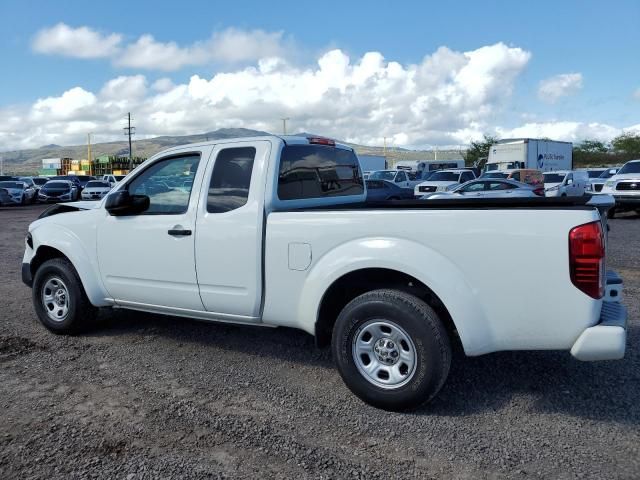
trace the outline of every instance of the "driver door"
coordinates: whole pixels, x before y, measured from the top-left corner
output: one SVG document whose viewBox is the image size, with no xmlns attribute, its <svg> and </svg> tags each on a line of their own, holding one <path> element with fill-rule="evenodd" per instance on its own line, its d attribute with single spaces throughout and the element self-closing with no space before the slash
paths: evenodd
<svg viewBox="0 0 640 480">
<path fill-rule="evenodd" d="M 120 305 L 148 309 L 154 307 L 169 311 L 179 309 L 204 311 L 199 294 L 195 265 L 195 211 L 198 199 L 194 185 L 200 185 L 206 157 L 209 151 L 192 151 L 173 154 L 154 162 L 118 189 L 127 189 L 131 195 L 147 195 L 150 200 L 149 208 L 142 213 L 125 216 L 112 216 L 105 211 L 105 219 L 98 225 L 97 238 L 97 247 L 100 270 L 104 284 L 112 298 Z"/>
</svg>

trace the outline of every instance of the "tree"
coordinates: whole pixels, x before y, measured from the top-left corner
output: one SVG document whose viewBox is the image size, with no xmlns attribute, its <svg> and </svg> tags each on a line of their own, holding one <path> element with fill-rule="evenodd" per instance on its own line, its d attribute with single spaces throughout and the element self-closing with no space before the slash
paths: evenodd
<svg viewBox="0 0 640 480">
<path fill-rule="evenodd" d="M 613 139 L 611 143 L 613 150 L 617 153 L 623 153 L 632 157 L 640 157 L 640 135 L 627 132 Z"/>
<path fill-rule="evenodd" d="M 585 139 L 580 143 L 575 146 L 574 149 L 584 152 L 593 153 L 607 153 L 608 151 L 607 145 L 603 142 L 593 139 Z"/>
<path fill-rule="evenodd" d="M 483 167 L 487 160 L 491 146 L 497 142 L 499 138 L 484 133 L 482 141 L 472 141 L 469 147 L 463 156 L 466 166 L 475 166 L 479 168 Z"/>
</svg>

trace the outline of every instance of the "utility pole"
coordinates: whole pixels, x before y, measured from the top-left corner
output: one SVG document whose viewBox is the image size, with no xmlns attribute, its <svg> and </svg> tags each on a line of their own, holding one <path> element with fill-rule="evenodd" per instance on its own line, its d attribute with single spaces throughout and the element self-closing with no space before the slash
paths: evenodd
<svg viewBox="0 0 640 480">
<path fill-rule="evenodd" d="M 90 165 L 91 163 L 91 133 L 90 131 L 87 135 L 88 140 L 87 147 L 87 159 Z"/>
<path fill-rule="evenodd" d="M 131 127 L 131 113 L 129 112 L 127 117 L 128 119 L 128 126 L 124 128 L 124 134 L 128 136 L 129 148 L 129 171 L 133 171 L 132 143 L 131 136 L 136 133 L 135 132 L 135 127 Z"/>
<path fill-rule="evenodd" d="M 288 118 L 283 118 L 281 119 L 283 123 L 283 135 L 287 135 L 287 133 L 286 122 L 291 119 L 287 117 Z"/>
<path fill-rule="evenodd" d="M 3 156 L 0 155 L 0 175 L 3 175 L 4 173 L 3 167 L 4 161 Z"/>
</svg>

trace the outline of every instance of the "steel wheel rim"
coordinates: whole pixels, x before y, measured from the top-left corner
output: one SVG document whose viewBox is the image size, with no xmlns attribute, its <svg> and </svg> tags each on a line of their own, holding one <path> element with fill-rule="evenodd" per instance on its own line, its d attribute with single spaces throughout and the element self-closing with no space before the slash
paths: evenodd
<svg viewBox="0 0 640 480">
<path fill-rule="evenodd" d="M 378 387 L 385 389 L 397 389 L 407 384 L 412 378 L 416 371 L 417 359 L 415 344 L 405 330 L 395 323 L 388 320 L 375 319 L 367 321 L 358 329 L 353 338 L 352 347 L 353 360 L 360 374 L 369 382 Z"/>
<path fill-rule="evenodd" d="M 65 320 L 68 314 L 70 301 L 68 288 L 62 280 L 58 277 L 50 277 L 45 283 L 42 289 L 42 304 L 49 318 L 55 322 L 61 322 Z"/>
</svg>

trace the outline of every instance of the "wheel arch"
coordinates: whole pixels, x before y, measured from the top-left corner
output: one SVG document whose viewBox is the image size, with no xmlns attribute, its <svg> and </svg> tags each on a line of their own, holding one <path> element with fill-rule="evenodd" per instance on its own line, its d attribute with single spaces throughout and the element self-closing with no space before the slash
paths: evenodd
<svg viewBox="0 0 640 480">
<path fill-rule="evenodd" d="M 55 258 L 63 258 L 70 262 L 78 274 L 85 292 L 91 304 L 98 307 L 103 306 L 108 306 L 113 304 L 101 282 L 97 265 L 91 259 L 79 239 L 67 229 L 46 227 L 42 226 L 32 232 L 35 246 L 33 255 L 29 261 L 32 277 L 35 277 L 38 268 L 46 261 Z M 40 239 L 47 239 L 47 242 L 39 242 Z"/>
<path fill-rule="evenodd" d="M 329 338 L 339 310 L 354 297 L 369 290 L 384 288 L 398 288 L 412 293 L 424 300 L 439 313 L 448 330 L 458 332 L 452 339 L 458 338 L 467 355 L 478 355 L 496 350 L 493 332 L 480 297 L 459 266 L 450 259 L 422 243 L 400 238 L 386 237 L 358 239 L 342 244 L 326 253 L 318 259 L 307 276 L 298 301 L 295 325 L 316 336 L 318 345 L 324 345 Z"/>
</svg>

